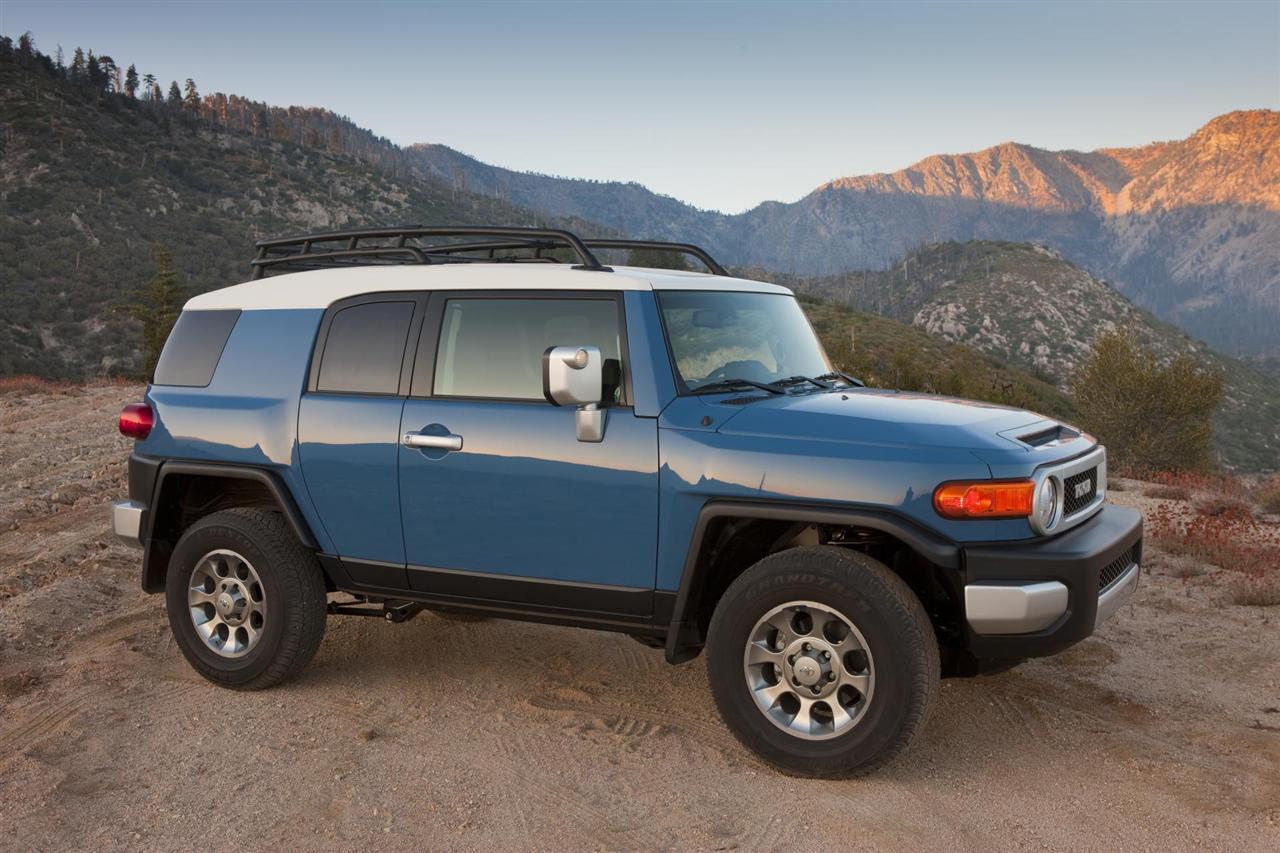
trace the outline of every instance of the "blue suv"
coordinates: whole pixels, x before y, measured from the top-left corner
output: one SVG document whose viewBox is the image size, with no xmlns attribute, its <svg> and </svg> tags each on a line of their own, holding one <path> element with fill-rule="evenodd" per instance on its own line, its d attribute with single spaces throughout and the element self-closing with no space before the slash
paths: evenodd
<svg viewBox="0 0 1280 853">
<path fill-rule="evenodd" d="M 318 234 L 259 243 L 252 281 L 194 297 L 176 321 L 142 403 L 125 407 L 119 428 L 137 441 L 128 463 L 129 498 L 112 505 L 115 533 L 143 548 L 141 583 L 146 593 L 164 593 L 173 636 L 191 665 L 211 682 L 235 689 L 265 688 L 297 673 L 318 649 L 327 614 L 372 615 L 398 623 L 424 609 L 622 631 L 683 663 L 706 649 L 710 688 L 723 719 L 743 744 L 785 772 L 816 776 L 864 774 L 902 750 L 925 721 L 941 677 L 979 675 L 1059 651 L 1090 635 L 1137 587 L 1143 534 L 1140 514 L 1105 502 L 1106 451 L 1085 433 L 1028 411 L 926 394 L 873 389 L 834 369 L 789 289 L 731 277 L 705 251 L 689 245 L 585 240 L 562 230 L 472 227 L 392 228 Z M 677 251 L 700 259 L 708 272 L 605 266 L 596 250 Z"/>
</svg>

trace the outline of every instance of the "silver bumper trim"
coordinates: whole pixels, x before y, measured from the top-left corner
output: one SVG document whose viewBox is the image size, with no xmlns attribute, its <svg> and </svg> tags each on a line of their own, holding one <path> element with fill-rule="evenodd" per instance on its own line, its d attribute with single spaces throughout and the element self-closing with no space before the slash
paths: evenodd
<svg viewBox="0 0 1280 853">
<path fill-rule="evenodd" d="M 965 587 L 965 605 L 967 621 L 977 634 L 995 635 L 1032 633 L 1047 628 L 1056 622 L 1067 610 L 1069 599 L 1068 588 L 1058 581 L 1015 585 L 969 585 Z"/>
<path fill-rule="evenodd" d="M 1095 629 L 1114 614 L 1128 599 L 1137 588 L 1140 576 L 1140 567 L 1139 563 L 1132 563 L 1122 575 L 1103 591 L 1099 597 L 1096 616 L 1094 625 Z"/>
<path fill-rule="evenodd" d="M 143 547 L 140 538 L 142 516 L 146 509 L 145 505 L 131 500 L 122 500 L 111 503 L 111 513 L 113 530 L 116 536 L 125 544 L 134 547 Z"/>
</svg>

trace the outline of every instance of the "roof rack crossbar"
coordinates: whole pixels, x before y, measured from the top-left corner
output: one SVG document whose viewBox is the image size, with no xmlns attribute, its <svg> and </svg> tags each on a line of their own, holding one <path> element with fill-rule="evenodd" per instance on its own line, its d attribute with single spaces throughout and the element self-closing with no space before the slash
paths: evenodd
<svg viewBox="0 0 1280 853">
<path fill-rule="evenodd" d="M 532 242 L 545 242 L 548 246 L 568 248 L 576 254 L 580 263 L 573 268 L 592 271 L 611 272 L 610 268 L 602 264 L 578 236 L 566 230 L 523 227 L 456 226 L 411 226 L 404 227 L 356 229 L 258 241 L 257 255 L 251 263 L 255 278 L 261 278 L 268 268 L 313 268 L 326 262 L 361 257 L 386 257 L 397 253 L 417 263 L 431 263 L 429 255 L 440 254 L 448 255 L 458 251 L 449 245 L 413 247 L 405 245 L 406 239 L 428 237 L 497 237 L 519 242 L 509 248 L 528 248 Z M 396 246 L 359 247 L 359 240 L 395 238 Z M 317 249 L 314 244 L 345 241 L 348 248 L 340 250 Z"/>
<path fill-rule="evenodd" d="M 614 249 L 646 249 L 658 251 L 668 251 L 690 255 L 696 258 L 714 275 L 727 277 L 728 273 L 707 251 L 693 244 L 658 241 L 632 240 L 586 239 L 585 244 L 591 248 Z"/>
<path fill-rule="evenodd" d="M 589 248 L 612 249 L 646 249 L 691 255 L 701 262 L 713 275 L 728 276 L 728 272 L 705 250 L 693 244 L 656 241 L 587 238 L 582 241 Z M 471 252 L 486 252 L 491 259 L 498 250 L 534 249 L 534 259 L 539 258 L 542 251 L 556 248 L 554 241 L 540 240 L 529 240 L 518 242 L 494 242 L 460 243 L 430 247 L 430 254 L 440 255 Z"/>
<path fill-rule="evenodd" d="M 415 263 L 427 264 L 431 263 L 428 254 L 415 247 L 368 247 L 352 249 L 318 251 L 291 253 L 273 257 L 255 258 L 251 263 L 255 271 L 255 278 L 261 278 L 266 268 L 278 266 L 295 266 L 299 269 L 317 269 L 335 265 L 327 262 L 359 258 L 373 258 L 399 256 L 409 256 Z"/>
</svg>

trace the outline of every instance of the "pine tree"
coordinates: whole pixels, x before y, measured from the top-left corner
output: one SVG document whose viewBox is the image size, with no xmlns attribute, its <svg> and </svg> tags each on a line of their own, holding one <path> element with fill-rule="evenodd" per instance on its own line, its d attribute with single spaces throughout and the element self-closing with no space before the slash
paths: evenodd
<svg viewBox="0 0 1280 853">
<path fill-rule="evenodd" d="M 73 60 L 70 69 L 70 75 L 73 82 L 81 82 L 85 79 L 87 66 L 84 52 L 81 47 L 76 47 L 73 54 Z"/>
<path fill-rule="evenodd" d="M 168 90 L 166 101 L 170 104 L 174 106 L 180 105 L 182 101 L 182 94 L 177 82 L 173 80 Z"/>
<path fill-rule="evenodd" d="M 124 82 L 125 93 L 131 98 L 135 98 L 139 83 L 139 78 L 134 65 L 130 64 L 125 75 Z"/>
<path fill-rule="evenodd" d="M 200 104 L 200 97 L 195 83 L 192 78 L 187 78 L 185 82 L 185 95 L 183 99 L 184 108 L 194 113 L 198 113 Z"/>
<path fill-rule="evenodd" d="M 160 92 L 154 74 L 148 73 L 142 77 L 144 97 L 153 100 L 162 100 L 164 96 Z"/>
<path fill-rule="evenodd" d="M 98 64 L 103 76 L 103 83 L 104 87 L 107 91 L 118 92 L 121 88 L 118 84 L 118 68 L 112 57 L 108 56 L 103 56 L 98 58 Z"/>
<path fill-rule="evenodd" d="M 18 57 L 21 64 L 25 65 L 29 65 L 34 58 L 36 50 L 33 34 L 29 31 L 25 31 L 19 38 L 18 43 Z"/>
<path fill-rule="evenodd" d="M 132 302 L 118 306 L 117 310 L 139 321 L 142 326 L 142 345 L 145 373 L 148 377 L 152 375 L 164 344 L 180 312 L 183 299 L 182 288 L 169 251 L 164 245 L 157 245 L 154 252 L 155 264 L 155 273 L 144 288 L 134 292 Z"/>
</svg>

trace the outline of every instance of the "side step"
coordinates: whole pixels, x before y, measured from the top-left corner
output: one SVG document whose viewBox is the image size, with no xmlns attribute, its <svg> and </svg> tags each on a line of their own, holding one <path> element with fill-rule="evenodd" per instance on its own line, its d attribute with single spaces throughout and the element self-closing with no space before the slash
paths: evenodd
<svg viewBox="0 0 1280 853">
<path fill-rule="evenodd" d="M 400 623 L 410 620 L 427 608 L 422 603 L 407 601 L 390 600 L 343 602 L 328 602 L 327 612 L 332 615 L 345 615 L 382 618 L 389 622 Z"/>
</svg>

